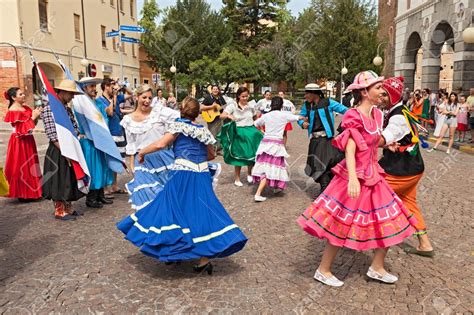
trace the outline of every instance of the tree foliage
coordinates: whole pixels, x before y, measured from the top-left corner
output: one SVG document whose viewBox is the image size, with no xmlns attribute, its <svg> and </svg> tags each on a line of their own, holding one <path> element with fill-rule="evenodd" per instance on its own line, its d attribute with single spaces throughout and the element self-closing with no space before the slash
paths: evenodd
<svg viewBox="0 0 474 315">
<path fill-rule="evenodd" d="M 286 8 L 287 0 L 278 0 L 274 1 L 264 0 L 223 0 L 224 5 L 222 12 L 225 17 L 228 24 L 232 30 L 233 36 L 233 47 L 248 55 L 259 47 L 272 41 L 274 35 L 278 29 L 278 25 L 285 21 L 289 14 Z"/>
<path fill-rule="evenodd" d="M 153 25 L 159 13 L 154 0 L 150 0 L 144 5 L 143 17 L 140 24 L 146 28 L 146 32 L 142 35 L 142 42 L 147 52 L 150 63 L 154 69 L 160 69 L 162 74 L 166 77 L 171 77 L 169 69 L 174 59 L 179 74 L 189 74 L 189 64 L 193 61 L 198 60 L 206 56 L 212 58 L 216 58 L 220 53 L 222 48 L 230 44 L 232 37 L 230 30 L 227 26 L 222 15 L 212 10 L 207 2 L 203 0 L 178 0 L 175 6 L 171 7 L 164 12 L 164 16 L 161 24 L 157 27 Z M 150 13 L 145 11 L 151 9 Z"/>
</svg>

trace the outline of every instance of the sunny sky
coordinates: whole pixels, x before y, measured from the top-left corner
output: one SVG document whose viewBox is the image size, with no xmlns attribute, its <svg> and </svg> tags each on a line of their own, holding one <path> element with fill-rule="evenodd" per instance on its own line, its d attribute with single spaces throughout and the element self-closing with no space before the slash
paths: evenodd
<svg viewBox="0 0 474 315">
<path fill-rule="evenodd" d="M 309 6 L 311 1 L 312 0 L 293 0 L 288 3 L 288 7 L 294 16 L 298 16 L 299 13 L 303 11 L 303 9 Z M 176 0 L 157 0 L 157 5 L 161 8 L 167 7 L 176 3 Z M 211 5 L 212 9 L 219 10 L 222 6 L 222 1 L 220 0 L 207 0 Z M 145 0 L 138 0 L 137 2 L 138 8 L 138 12 L 140 13 L 141 12 L 144 1 Z"/>
</svg>

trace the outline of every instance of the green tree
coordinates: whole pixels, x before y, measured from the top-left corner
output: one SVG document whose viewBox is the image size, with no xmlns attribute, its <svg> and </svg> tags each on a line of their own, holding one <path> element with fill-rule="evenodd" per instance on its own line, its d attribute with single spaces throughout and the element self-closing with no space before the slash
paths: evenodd
<svg viewBox="0 0 474 315">
<path fill-rule="evenodd" d="M 378 43 L 377 32 L 378 27 L 376 9 L 366 0 L 313 0 L 311 9 L 301 16 L 301 27 L 308 27 L 308 22 L 313 32 L 307 33 L 308 39 L 304 37 L 304 32 L 299 34 L 304 38 L 299 42 L 309 42 L 306 46 L 301 49 L 302 56 L 309 69 L 306 73 L 307 79 L 317 79 L 322 78 L 336 81 L 340 80 L 340 71 L 344 59 L 349 72 L 346 78 L 351 78 L 357 73 L 363 70 L 378 70 L 371 62 L 376 53 Z"/>
<path fill-rule="evenodd" d="M 169 70 L 173 60 L 175 61 L 179 78 L 185 80 L 183 75 L 189 74 L 189 66 L 192 61 L 198 60 L 206 56 L 210 58 L 216 58 L 223 48 L 230 44 L 232 37 L 230 30 L 226 25 L 223 16 L 218 12 L 211 10 L 210 6 L 205 0 L 178 0 L 175 6 L 171 7 L 165 11 L 162 23 L 158 26 L 153 25 L 160 12 L 157 7 L 155 1 L 151 0 L 144 5 L 143 17 L 139 24 L 147 29 L 142 38 L 142 42 L 148 55 L 149 62 L 153 68 L 160 69 L 165 78 L 173 78 Z"/>
<path fill-rule="evenodd" d="M 290 16 L 286 8 L 287 0 L 278 0 L 274 1 L 264 0 L 223 0 L 224 5 L 222 12 L 226 19 L 228 24 L 232 30 L 233 34 L 233 47 L 248 55 L 259 47 L 271 41 L 278 28 L 278 25 L 283 22 Z"/>
</svg>

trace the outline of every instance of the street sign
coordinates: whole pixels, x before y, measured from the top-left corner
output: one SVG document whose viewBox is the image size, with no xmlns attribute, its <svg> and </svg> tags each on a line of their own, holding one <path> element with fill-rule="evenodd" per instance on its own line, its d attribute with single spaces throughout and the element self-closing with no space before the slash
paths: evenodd
<svg viewBox="0 0 474 315">
<path fill-rule="evenodd" d="M 135 43 L 140 43 L 140 40 L 139 39 L 123 36 L 121 36 L 121 40 L 122 42 Z"/>
<path fill-rule="evenodd" d="M 134 26 L 120 25 L 120 31 L 124 31 L 135 32 L 144 33 L 145 31 L 146 30 L 142 27 L 138 26 Z"/>
<path fill-rule="evenodd" d="M 89 75 L 92 77 L 96 77 L 97 73 L 97 69 L 95 64 L 89 64 L 88 69 Z"/>
<path fill-rule="evenodd" d="M 119 36 L 119 31 L 110 31 L 112 32 L 107 32 L 106 35 L 106 37 L 112 37 Z"/>
<path fill-rule="evenodd" d="M 156 73 L 153 73 L 152 76 L 152 82 L 155 84 L 157 84 L 160 79 L 160 74 Z"/>
</svg>

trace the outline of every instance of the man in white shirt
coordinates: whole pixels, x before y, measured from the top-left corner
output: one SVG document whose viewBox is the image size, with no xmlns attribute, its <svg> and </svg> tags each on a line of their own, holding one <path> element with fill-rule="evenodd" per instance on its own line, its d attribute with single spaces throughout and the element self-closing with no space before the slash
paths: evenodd
<svg viewBox="0 0 474 315">
<path fill-rule="evenodd" d="M 412 132 L 417 135 L 417 123 L 411 118 L 409 108 L 402 103 L 403 81 L 403 77 L 396 77 L 387 79 L 383 83 L 383 87 L 386 92 L 381 94 L 380 101 L 380 105 L 384 110 L 388 111 L 385 121 L 381 141 L 385 145 L 389 145 L 397 142 L 401 145 L 396 153 L 388 149 L 383 149 L 383 156 L 379 161 L 380 166 L 384 169 L 386 176 L 385 178 L 387 182 L 403 202 L 406 208 L 414 215 L 417 220 L 415 227 L 419 243 L 418 247 L 406 250 L 409 254 L 414 254 L 426 257 L 434 257 L 434 251 L 428 237 L 424 220 L 416 198 L 417 186 L 423 175 L 424 169 L 424 163 L 421 153 L 421 146 Z"/>
<path fill-rule="evenodd" d="M 159 104 L 166 107 L 167 106 L 167 102 L 165 98 L 163 96 L 163 90 L 160 88 L 158 88 L 157 91 L 157 95 L 153 98 L 151 106 L 153 108 L 155 108 L 157 104 Z"/>
</svg>

